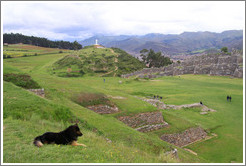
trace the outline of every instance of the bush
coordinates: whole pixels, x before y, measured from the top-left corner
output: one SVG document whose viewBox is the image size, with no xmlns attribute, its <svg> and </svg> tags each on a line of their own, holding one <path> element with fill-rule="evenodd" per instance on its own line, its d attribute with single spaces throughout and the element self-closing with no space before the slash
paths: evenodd
<svg viewBox="0 0 246 166">
<path fill-rule="evenodd" d="M 59 51 L 59 53 L 63 53 L 63 51 Z"/>
<path fill-rule="evenodd" d="M 41 88 L 38 84 L 38 83 L 33 80 L 32 79 L 29 75 L 25 74 L 21 74 L 7 73 L 9 74 L 4 74 L 3 76 L 3 80 L 9 82 L 11 82 L 16 85 L 27 89 L 36 89 Z"/>
<path fill-rule="evenodd" d="M 221 52 L 227 53 L 228 52 L 228 48 L 226 47 L 222 47 L 221 50 Z"/>
<path fill-rule="evenodd" d="M 78 93 L 80 94 L 76 94 L 72 97 L 72 101 L 73 101 L 78 104 L 85 107 L 87 106 L 103 104 L 109 105 L 113 106 L 112 105 L 110 101 L 104 94 L 98 93 Z"/>
</svg>

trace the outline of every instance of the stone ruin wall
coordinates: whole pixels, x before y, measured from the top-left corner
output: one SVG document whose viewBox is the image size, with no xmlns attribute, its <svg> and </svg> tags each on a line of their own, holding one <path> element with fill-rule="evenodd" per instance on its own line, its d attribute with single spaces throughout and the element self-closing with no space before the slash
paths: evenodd
<svg viewBox="0 0 246 166">
<path fill-rule="evenodd" d="M 168 66 L 160 68 L 146 68 L 140 71 L 138 71 L 128 74 L 122 75 L 123 78 L 127 78 L 127 77 L 136 75 L 141 78 L 154 78 L 162 76 L 170 76 L 188 74 L 207 74 L 212 75 L 227 76 L 231 76 L 239 78 L 243 78 L 243 68 L 242 66 L 243 62 L 243 58 L 241 54 L 234 54 L 232 55 L 206 55 L 193 57 L 186 60 L 180 63 L 174 63 Z"/>
<path fill-rule="evenodd" d="M 198 128 L 190 128 L 186 130 L 181 133 L 167 134 L 162 135 L 161 138 L 163 140 L 170 143 L 175 145 L 181 147 L 185 146 L 189 144 L 205 138 L 206 138 L 207 134 L 205 130 L 200 127 L 196 127 Z"/>
<path fill-rule="evenodd" d="M 148 112 L 146 113 L 141 113 L 134 116 L 123 116 L 118 118 L 118 120 L 122 121 L 122 122 L 138 131 L 143 132 L 147 132 L 160 129 L 167 126 L 168 124 L 163 119 L 162 113 L 160 112 Z"/>
</svg>

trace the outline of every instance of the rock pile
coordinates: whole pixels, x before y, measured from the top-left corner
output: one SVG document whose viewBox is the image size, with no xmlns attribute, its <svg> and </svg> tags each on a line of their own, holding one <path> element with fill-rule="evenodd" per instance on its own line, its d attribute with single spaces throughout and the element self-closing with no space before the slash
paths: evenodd
<svg viewBox="0 0 246 166">
<path fill-rule="evenodd" d="M 119 111 L 118 107 L 114 106 L 112 107 L 107 105 L 103 105 L 102 104 L 98 105 L 88 106 L 87 108 L 94 111 L 95 112 L 101 114 L 110 114 L 114 113 L 119 112 Z"/>
<path fill-rule="evenodd" d="M 136 75 L 137 76 L 141 78 L 154 78 L 162 76 L 170 76 L 186 74 L 206 74 L 224 76 L 231 76 L 241 78 L 243 77 L 243 68 L 242 66 L 243 62 L 243 58 L 241 54 L 225 55 L 222 54 L 218 55 L 206 55 L 193 57 L 186 60 L 180 63 L 174 63 L 168 66 L 160 68 L 146 68 L 140 71 L 138 71 L 128 74 L 122 75 L 123 78 L 127 78 L 127 77 Z"/>
<path fill-rule="evenodd" d="M 191 128 L 186 130 L 181 133 L 167 134 L 162 135 L 161 138 L 161 139 L 177 146 L 182 147 L 187 145 L 193 142 L 195 142 L 201 139 L 204 139 L 207 135 L 207 134 L 204 129 L 200 128 L 202 127 L 199 127 L 195 128 Z"/>
<path fill-rule="evenodd" d="M 45 97 L 45 93 L 44 89 L 27 89 L 30 91 L 34 93 L 39 96 L 44 97 Z"/>
<path fill-rule="evenodd" d="M 122 121 L 122 122 L 131 127 L 136 129 L 137 130 L 141 132 L 148 132 L 154 130 L 156 130 L 164 127 L 168 125 L 163 119 L 162 113 L 160 112 L 149 112 L 147 113 L 141 113 L 131 117 L 132 116 L 123 116 L 118 118 L 118 120 Z"/>
</svg>

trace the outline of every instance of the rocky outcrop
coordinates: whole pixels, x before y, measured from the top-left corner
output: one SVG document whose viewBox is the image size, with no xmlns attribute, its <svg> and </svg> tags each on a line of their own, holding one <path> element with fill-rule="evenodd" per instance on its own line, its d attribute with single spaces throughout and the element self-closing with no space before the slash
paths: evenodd
<svg viewBox="0 0 246 166">
<path fill-rule="evenodd" d="M 136 129 L 137 130 L 141 132 L 148 132 L 153 130 L 157 130 L 164 127 L 168 125 L 163 119 L 162 113 L 160 112 L 150 112 L 146 113 L 141 113 L 134 116 L 123 116 L 118 118 L 118 120 L 122 121 L 122 122 L 131 127 Z"/>
<path fill-rule="evenodd" d="M 238 54 L 234 53 L 231 55 L 224 54 L 216 55 L 206 55 L 193 57 L 186 60 L 180 63 L 175 63 L 165 67 L 159 68 L 146 68 L 140 71 L 138 71 L 128 74 L 122 75 L 123 79 L 135 75 L 141 78 L 154 78 L 162 76 L 169 76 L 187 74 L 207 74 L 212 75 L 227 76 L 231 76 L 241 78 L 243 77 L 243 70 L 242 66 L 243 62 L 243 58 L 241 54 Z"/>
<path fill-rule="evenodd" d="M 163 140 L 170 143 L 175 145 L 181 147 L 185 146 L 189 144 L 205 138 L 207 135 L 207 134 L 204 129 L 200 128 L 202 127 L 198 127 L 196 128 L 191 128 L 184 131 L 180 133 L 169 134 L 165 134 L 160 137 Z"/>
</svg>

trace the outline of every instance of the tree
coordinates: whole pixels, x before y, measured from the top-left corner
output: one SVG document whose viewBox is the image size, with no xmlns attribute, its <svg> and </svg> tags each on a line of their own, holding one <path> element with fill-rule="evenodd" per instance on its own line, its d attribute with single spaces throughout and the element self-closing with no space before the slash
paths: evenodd
<svg viewBox="0 0 246 166">
<path fill-rule="evenodd" d="M 222 47 L 221 50 L 221 52 L 227 53 L 228 52 L 228 48 L 226 47 Z"/>
<path fill-rule="evenodd" d="M 140 56 L 142 59 L 145 64 L 147 60 L 147 53 L 150 51 L 146 49 L 144 49 L 140 51 L 141 55 Z"/>
<path fill-rule="evenodd" d="M 74 50 L 81 49 L 82 47 L 83 46 L 76 41 L 72 42 L 64 41 L 52 41 L 45 38 L 31 36 L 27 36 L 17 33 L 16 34 L 12 33 L 8 34 L 9 33 L 5 33 L 4 35 L 3 33 L 3 41 L 4 43 L 15 44 L 17 43 L 30 44 L 43 47 L 58 48 Z"/>
<path fill-rule="evenodd" d="M 74 50 L 82 49 L 82 45 L 81 45 L 76 41 L 74 41 L 73 44 Z"/>
<path fill-rule="evenodd" d="M 165 57 L 160 53 L 162 52 L 159 52 L 155 53 L 154 50 L 150 49 L 151 50 L 144 49 L 140 51 L 143 62 L 147 64 L 146 65 L 148 64 L 150 68 L 153 67 L 161 67 L 166 66 L 173 63 L 170 59 L 169 57 Z"/>
</svg>

